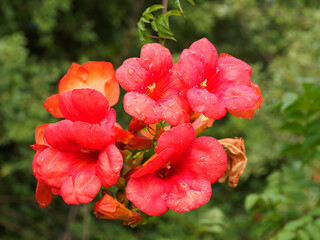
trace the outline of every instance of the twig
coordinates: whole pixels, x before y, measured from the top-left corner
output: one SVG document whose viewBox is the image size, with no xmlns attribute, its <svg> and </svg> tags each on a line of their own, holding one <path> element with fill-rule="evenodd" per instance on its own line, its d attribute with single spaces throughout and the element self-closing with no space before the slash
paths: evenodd
<svg viewBox="0 0 320 240">
<path fill-rule="evenodd" d="M 65 232 L 63 236 L 62 240 L 71 240 L 72 234 L 71 229 L 71 225 L 76 219 L 78 207 L 76 206 L 71 206 L 70 209 L 67 221 Z"/>
</svg>

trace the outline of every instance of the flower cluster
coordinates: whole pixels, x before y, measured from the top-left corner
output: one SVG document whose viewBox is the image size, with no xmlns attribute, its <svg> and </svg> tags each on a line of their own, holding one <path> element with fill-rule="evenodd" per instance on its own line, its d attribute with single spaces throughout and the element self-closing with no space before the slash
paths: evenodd
<svg viewBox="0 0 320 240">
<path fill-rule="evenodd" d="M 44 107 L 55 117 L 64 119 L 54 123 L 41 125 L 36 130 L 35 139 L 36 143 L 31 147 L 37 151 L 33 160 L 33 173 L 37 180 L 36 199 L 40 207 L 45 207 L 51 203 L 53 195 L 60 195 L 67 204 L 85 204 L 93 201 L 101 190 L 103 197 L 95 204 L 94 211 L 97 218 L 114 219 L 121 219 L 125 224 L 133 226 L 144 222 L 147 215 L 156 216 L 163 214 L 171 209 L 177 212 L 186 212 L 199 207 L 208 202 L 212 193 L 211 183 L 224 181 L 229 174 L 229 183 L 232 187 L 236 186 L 245 166 L 246 160 L 243 140 L 217 140 L 208 136 L 195 137 L 229 112 L 236 117 L 251 118 L 263 101 L 259 87 L 251 82 L 250 77 L 252 69 L 248 64 L 227 54 L 218 55 L 214 46 L 205 38 L 192 44 L 189 49 L 183 51 L 178 62 L 174 64 L 169 50 L 158 43 L 147 44 L 142 48 L 140 58 L 128 58 L 115 72 L 111 63 L 105 62 L 90 62 L 80 65 L 74 63 L 59 84 L 59 94 L 52 95 L 44 103 Z M 116 111 L 109 107 L 116 104 L 119 98 L 119 83 L 127 92 L 124 96 L 124 110 L 133 117 L 126 131 L 116 121 Z"/>
</svg>

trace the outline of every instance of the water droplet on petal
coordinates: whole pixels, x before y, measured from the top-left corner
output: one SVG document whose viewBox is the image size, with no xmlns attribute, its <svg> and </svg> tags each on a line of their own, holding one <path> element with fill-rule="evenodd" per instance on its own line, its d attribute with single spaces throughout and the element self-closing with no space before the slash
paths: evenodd
<svg viewBox="0 0 320 240">
<path fill-rule="evenodd" d="M 130 68 L 129 70 L 128 68 L 128 72 L 130 75 L 134 74 L 135 71 L 134 70 Z"/>
</svg>

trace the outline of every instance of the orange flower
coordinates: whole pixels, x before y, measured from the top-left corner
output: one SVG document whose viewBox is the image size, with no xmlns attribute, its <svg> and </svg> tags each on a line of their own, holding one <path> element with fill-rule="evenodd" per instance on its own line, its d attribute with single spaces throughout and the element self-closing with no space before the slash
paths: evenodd
<svg viewBox="0 0 320 240">
<path fill-rule="evenodd" d="M 43 105 L 49 113 L 58 118 L 64 117 L 59 108 L 59 95 L 65 92 L 75 89 L 85 88 L 89 88 L 97 90 L 103 94 L 107 99 L 110 106 L 114 105 L 118 102 L 120 91 L 119 85 L 116 79 L 114 70 L 112 64 L 108 62 L 96 61 L 91 61 L 82 65 L 76 64 L 78 63 L 73 63 L 65 76 L 60 80 L 59 85 L 59 94 L 55 94 L 51 96 L 45 101 Z"/>
<path fill-rule="evenodd" d="M 143 221 L 143 218 L 139 213 L 132 211 L 125 207 L 125 205 L 119 202 L 109 195 L 105 194 L 102 199 L 95 204 L 94 209 L 94 214 L 95 214 L 97 218 L 106 219 L 115 219 L 124 220 L 123 224 L 126 225 L 131 225 L 135 226 Z"/>
</svg>

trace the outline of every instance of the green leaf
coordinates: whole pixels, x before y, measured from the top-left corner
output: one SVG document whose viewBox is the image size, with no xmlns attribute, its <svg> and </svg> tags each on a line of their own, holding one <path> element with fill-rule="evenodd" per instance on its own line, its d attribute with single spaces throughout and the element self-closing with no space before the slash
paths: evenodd
<svg viewBox="0 0 320 240">
<path fill-rule="evenodd" d="M 303 135 L 305 134 L 305 129 L 303 125 L 298 122 L 294 121 L 296 122 L 287 122 L 282 125 L 280 129 L 292 132 L 293 133 L 295 133 Z"/>
<path fill-rule="evenodd" d="M 196 3 L 192 0 L 187 0 L 188 2 L 194 6 L 195 4 Z"/>
<path fill-rule="evenodd" d="M 156 4 L 146 9 L 143 14 L 148 13 L 150 13 L 158 10 L 164 8 L 164 6 L 160 4 Z"/>
<path fill-rule="evenodd" d="M 252 210 L 252 209 L 261 199 L 259 195 L 257 194 L 250 194 L 250 195 L 246 197 L 245 202 L 245 208 L 247 211 Z"/>
<path fill-rule="evenodd" d="M 145 31 L 140 29 L 139 27 L 137 30 L 137 33 L 141 41 L 151 42 L 151 40 L 148 35 Z"/>
<path fill-rule="evenodd" d="M 142 15 L 144 16 L 143 17 L 147 18 L 148 20 L 152 19 L 156 19 L 155 18 L 151 13 L 146 13 Z"/>
<path fill-rule="evenodd" d="M 305 231 L 301 229 L 297 231 L 297 239 L 300 240 L 309 240 L 310 238 L 306 231 Z"/>
<path fill-rule="evenodd" d="M 295 239 L 295 234 L 293 232 L 287 231 L 282 231 L 277 234 L 277 239 L 282 240 L 290 240 Z"/>
<path fill-rule="evenodd" d="M 289 107 L 298 99 L 298 95 L 295 93 L 291 92 L 287 92 L 284 96 L 282 101 L 283 103 L 281 107 L 281 111 L 283 111 Z"/>
<path fill-rule="evenodd" d="M 167 12 L 167 15 L 170 16 L 182 16 L 183 15 L 181 11 L 177 10 L 171 10 Z"/>
<path fill-rule="evenodd" d="M 151 24 L 152 28 L 155 32 L 159 32 L 158 20 L 156 19 L 152 21 Z"/>
<path fill-rule="evenodd" d="M 303 145 L 304 149 L 312 149 L 319 145 L 320 145 L 320 134 L 319 132 L 311 135 L 309 135 L 307 136 Z"/>
<path fill-rule="evenodd" d="M 166 39 L 170 39 L 176 41 L 176 39 L 172 36 L 174 35 L 163 34 L 165 33 L 159 32 L 158 36 L 159 34 L 159 37 Z"/>
<path fill-rule="evenodd" d="M 175 8 L 180 11 L 182 15 L 184 15 L 180 2 L 180 0 L 174 0 L 173 3 Z"/>
</svg>

